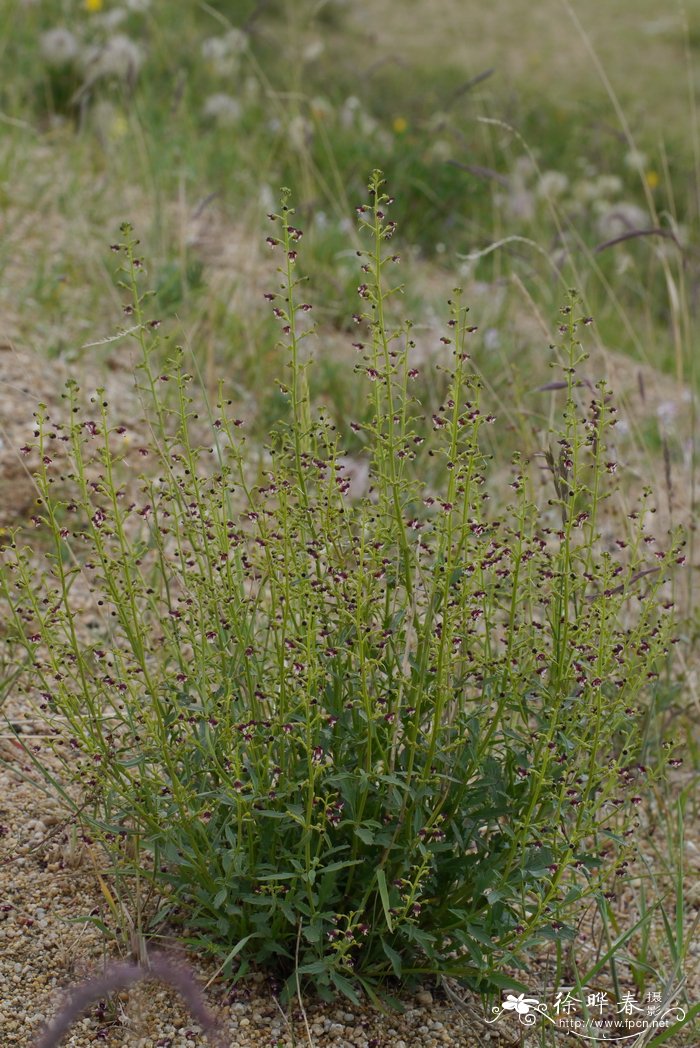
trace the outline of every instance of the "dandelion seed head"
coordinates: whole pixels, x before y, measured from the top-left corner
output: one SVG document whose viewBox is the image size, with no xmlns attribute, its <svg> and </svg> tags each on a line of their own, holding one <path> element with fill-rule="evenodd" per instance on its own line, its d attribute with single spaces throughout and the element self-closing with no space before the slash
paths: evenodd
<svg viewBox="0 0 700 1048">
<path fill-rule="evenodd" d="M 242 114 L 242 107 L 240 102 L 232 96 L 223 92 L 218 92 L 211 95 L 206 99 L 202 108 L 202 114 L 205 118 L 213 121 L 222 126 L 232 126 L 238 123 Z"/>
<path fill-rule="evenodd" d="M 68 29 L 64 27 L 55 27 L 42 34 L 40 38 L 40 48 L 42 56 L 51 68 L 60 68 L 72 64 L 78 56 L 80 48 L 76 36 Z"/>
<path fill-rule="evenodd" d="M 642 151 L 635 149 L 630 149 L 623 159 L 626 167 L 631 170 L 639 172 L 643 172 L 647 165 L 647 157 Z"/>
<path fill-rule="evenodd" d="M 103 46 L 95 45 L 88 48 L 83 52 L 82 61 L 87 76 L 90 81 L 105 78 L 116 77 L 122 79 L 127 79 L 135 77 L 141 68 L 144 60 L 144 55 L 140 45 L 124 34 L 118 33 L 108 39 Z"/>
<path fill-rule="evenodd" d="M 536 191 L 538 197 L 545 199 L 556 199 L 562 197 L 569 187 L 569 180 L 564 173 L 555 170 L 551 170 L 543 173 L 539 180 Z"/>
</svg>

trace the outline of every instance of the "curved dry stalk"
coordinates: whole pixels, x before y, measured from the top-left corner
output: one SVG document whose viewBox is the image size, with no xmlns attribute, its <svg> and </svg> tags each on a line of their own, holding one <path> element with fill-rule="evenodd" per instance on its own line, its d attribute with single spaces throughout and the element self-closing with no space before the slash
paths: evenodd
<svg viewBox="0 0 700 1048">
<path fill-rule="evenodd" d="M 44 1031 L 36 1042 L 35 1048 L 58 1048 L 63 1038 L 75 1021 L 90 1005 L 108 995 L 144 980 L 155 978 L 173 987 L 185 1001 L 192 1016 L 209 1036 L 212 1044 L 224 1048 L 223 1036 L 216 1019 L 208 1009 L 202 993 L 190 970 L 181 964 L 177 964 L 164 954 L 154 954 L 149 957 L 147 968 L 128 962 L 120 962 L 109 965 L 103 975 L 89 979 L 78 985 L 68 994 L 54 1020 Z"/>
</svg>

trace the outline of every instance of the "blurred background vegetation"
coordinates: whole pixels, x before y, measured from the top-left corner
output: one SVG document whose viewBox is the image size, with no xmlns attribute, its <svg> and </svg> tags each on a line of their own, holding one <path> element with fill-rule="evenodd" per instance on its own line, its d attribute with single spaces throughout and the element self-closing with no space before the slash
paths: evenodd
<svg viewBox="0 0 700 1048">
<path fill-rule="evenodd" d="M 78 356 L 98 316 L 107 335 L 119 310 L 107 240 L 123 217 L 136 222 L 164 314 L 173 315 L 212 376 L 224 366 L 231 379 L 254 391 L 269 341 L 266 313 L 250 306 L 253 273 L 259 272 L 265 218 L 284 183 L 292 189 L 306 233 L 306 264 L 318 313 L 330 337 L 346 328 L 355 303 L 354 212 L 372 168 L 382 167 L 396 201 L 400 248 L 416 275 L 409 283 L 427 318 L 438 310 L 456 275 L 472 287 L 484 334 L 484 370 L 496 385 L 518 383 L 511 364 L 541 338 L 541 318 L 551 319 L 570 284 L 578 287 L 595 317 L 601 343 L 685 382 L 692 381 L 693 363 L 685 325 L 697 295 L 698 135 L 693 92 L 697 82 L 700 7 L 634 3 L 498 0 L 485 6 L 445 0 L 380 0 L 376 3 L 306 0 L 192 2 L 174 8 L 162 0 L 5 0 L 0 9 L 4 75 L 0 89 L 0 189 L 3 334 L 56 355 Z M 333 353 L 328 353 L 316 376 L 333 398 Z"/>
</svg>

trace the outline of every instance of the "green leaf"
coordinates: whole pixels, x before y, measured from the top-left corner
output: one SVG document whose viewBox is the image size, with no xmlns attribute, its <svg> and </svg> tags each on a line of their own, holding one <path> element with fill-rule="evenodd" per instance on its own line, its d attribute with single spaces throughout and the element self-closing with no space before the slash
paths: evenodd
<svg viewBox="0 0 700 1048">
<path fill-rule="evenodd" d="M 406 939 L 419 943 L 427 953 L 430 947 L 434 945 L 435 940 L 435 936 L 413 924 L 407 923 L 402 928 L 402 933 Z"/>
<path fill-rule="evenodd" d="M 292 906 L 286 901 L 282 899 L 279 904 L 281 910 L 285 917 L 291 925 L 296 925 L 297 921 L 297 916 Z"/>
<path fill-rule="evenodd" d="M 353 1003 L 360 1007 L 360 1000 L 351 982 L 334 970 L 330 970 L 330 978 L 338 990 Z"/>
<path fill-rule="evenodd" d="M 322 873 L 330 873 L 345 868 L 362 864 L 363 860 L 359 859 L 353 860 L 337 861 L 329 864 L 323 868 Z"/>
<path fill-rule="evenodd" d="M 490 937 L 483 929 L 468 923 L 466 927 L 466 933 L 475 940 L 491 949 L 493 945 Z M 453 913 L 456 911 L 451 911 L 449 912 Z"/>
<path fill-rule="evenodd" d="M 237 942 L 233 949 L 228 954 L 222 963 L 220 968 L 225 968 L 244 948 L 251 939 L 255 937 L 255 933 L 252 933 Z"/>
<path fill-rule="evenodd" d="M 257 811 L 255 816 L 260 816 L 266 818 L 280 820 L 285 820 L 290 818 L 302 825 L 304 822 L 303 815 L 288 809 L 287 811 L 267 810 Z"/>
<path fill-rule="evenodd" d="M 320 959 L 301 966 L 297 970 L 299 974 L 318 975 L 326 973 L 328 969 L 328 962 L 324 960 Z"/>
<path fill-rule="evenodd" d="M 379 892 L 383 907 L 386 921 L 389 931 L 393 931 L 393 923 L 390 911 L 390 905 L 385 873 L 381 867 L 376 870 L 376 876 Z"/>
<path fill-rule="evenodd" d="M 493 972 L 484 977 L 487 982 L 501 989 L 515 990 L 527 994 L 531 992 L 531 988 L 525 985 L 513 978 L 498 972 Z"/>
<path fill-rule="evenodd" d="M 127 759 L 118 759 L 115 763 L 119 764 L 120 767 L 129 768 L 137 767 L 143 764 L 145 760 L 143 753 Z"/>
<path fill-rule="evenodd" d="M 97 917 L 89 915 L 71 918 L 66 918 L 66 922 L 69 923 L 81 924 L 90 923 L 95 927 L 110 941 L 114 936 L 114 932 L 109 928 L 107 924 Z"/>
<path fill-rule="evenodd" d="M 322 924 L 319 922 L 314 922 L 303 927 L 303 935 L 306 940 L 312 944 L 320 942 L 322 938 Z"/>
<path fill-rule="evenodd" d="M 355 827 L 355 834 L 364 844 L 370 845 L 374 843 L 375 836 L 372 830 L 365 826 Z"/>
<path fill-rule="evenodd" d="M 384 952 L 391 963 L 393 971 L 397 978 L 401 978 L 402 966 L 402 960 L 400 954 L 390 946 L 386 941 L 382 940 L 382 947 Z"/>
</svg>

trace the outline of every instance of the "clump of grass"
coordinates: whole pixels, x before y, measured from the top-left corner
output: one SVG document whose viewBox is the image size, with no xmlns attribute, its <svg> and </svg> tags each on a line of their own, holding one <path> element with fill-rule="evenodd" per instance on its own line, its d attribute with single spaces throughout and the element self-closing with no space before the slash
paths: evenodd
<svg viewBox="0 0 700 1048">
<path fill-rule="evenodd" d="M 102 844 L 116 880 L 139 887 L 132 922 L 142 934 L 179 928 L 183 940 L 220 958 L 225 971 L 243 976 L 253 960 L 287 979 L 290 993 L 309 983 L 322 995 L 386 992 L 392 981 L 450 974 L 480 989 L 513 984 L 509 974 L 541 940 L 572 938 L 571 920 L 582 898 L 604 895 L 608 878 L 629 863 L 628 838 L 645 780 L 662 770 L 640 764 L 644 718 L 669 641 L 671 603 L 662 598 L 665 577 L 683 552 L 674 539 L 661 549 L 647 531 L 648 496 L 627 516 L 606 511 L 612 462 L 605 444 L 615 411 L 606 388 L 579 382 L 581 318 L 573 298 L 561 316 L 563 414 L 542 448 L 551 497 L 539 505 L 526 463 L 515 459 L 502 512 L 491 510 L 489 466 L 480 444 L 483 428 L 496 421 L 483 407 L 467 347 L 474 328 L 456 290 L 443 342 L 451 354 L 444 404 L 426 420 L 416 399 L 410 323 L 394 329 L 387 320 L 394 224 L 382 179 L 375 171 L 358 218 L 369 245 L 362 251 L 356 368 L 369 382 L 369 420 L 348 423 L 369 462 L 369 491 L 353 499 L 342 453 L 344 436 L 312 406 L 307 379 L 309 327 L 298 262 L 300 231 L 285 193 L 268 242 L 281 261 L 278 286 L 266 295 L 281 326 L 289 369 L 279 387 L 291 408 L 264 450 L 245 442 L 245 426 L 222 397 L 206 421 L 179 350 L 165 366 L 136 242 L 127 225 L 119 244 L 130 334 L 140 346 L 144 409 L 153 439 L 138 451 L 147 467 L 132 498 L 122 444 L 127 435 L 99 390 L 88 418 L 77 384 L 68 385 L 68 422 L 37 415 L 40 511 L 34 522 L 50 542 L 47 554 L 12 542 L 4 552 L 0 578 L 18 639 L 27 649 L 62 779 L 41 751 L 29 754 L 67 799 L 93 794 L 95 801 L 79 815 L 86 835 Z M 74 580 L 86 576 L 103 628 L 86 640 Z M 150 918 L 138 902 L 147 884 L 159 891 L 160 907 Z M 59 486 L 54 450 L 64 447 L 70 461 Z"/>
</svg>

